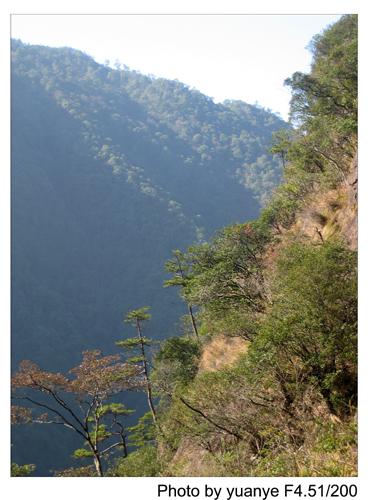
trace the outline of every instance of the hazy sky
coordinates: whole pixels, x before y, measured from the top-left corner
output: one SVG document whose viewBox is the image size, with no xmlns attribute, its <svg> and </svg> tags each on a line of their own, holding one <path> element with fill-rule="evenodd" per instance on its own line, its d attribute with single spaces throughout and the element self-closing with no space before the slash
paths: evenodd
<svg viewBox="0 0 368 500">
<path fill-rule="evenodd" d="M 217 103 L 226 99 L 240 99 L 250 103 L 256 103 L 278 112 L 286 119 L 288 112 L 289 92 L 283 85 L 284 80 L 297 70 L 308 71 L 312 56 L 306 48 L 312 36 L 340 17 L 336 15 L 268 15 L 264 16 L 248 15 L 213 16 L 207 15 L 104 15 L 14 15 L 12 19 L 12 38 L 20 38 L 23 42 L 53 46 L 67 46 L 83 50 L 100 62 L 118 60 L 132 69 L 162 77 L 179 80 L 214 98 Z"/>
</svg>

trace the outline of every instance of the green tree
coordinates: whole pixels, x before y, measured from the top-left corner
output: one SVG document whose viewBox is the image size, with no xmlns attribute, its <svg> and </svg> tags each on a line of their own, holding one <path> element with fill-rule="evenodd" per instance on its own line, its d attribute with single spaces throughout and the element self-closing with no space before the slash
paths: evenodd
<svg viewBox="0 0 368 500">
<path fill-rule="evenodd" d="M 127 459 L 118 458 L 109 470 L 108 473 L 109 476 L 135 476 L 133 477 L 158 476 L 161 469 L 156 440 L 156 427 L 151 412 L 148 412 L 140 417 L 137 424 L 128 428 L 129 434 L 129 445 L 134 447 L 134 451 L 130 453 Z"/>
<path fill-rule="evenodd" d="M 152 340 L 142 335 L 142 323 L 149 320 L 151 316 L 148 312 L 149 308 L 148 306 L 129 311 L 126 315 L 124 321 L 132 326 L 136 329 L 137 338 L 129 338 L 125 340 L 117 341 L 116 344 L 120 347 L 132 350 L 138 350 L 139 354 L 138 356 L 131 357 L 128 361 L 135 364 L 138 363 L 142 368 L 142 373 L 144 381 L 144 385 L 147 396 L 148 405 L 150 409 L 154 423 L 158 426 L 156 409 L 153 401 L 152 388 L 148 367 L 148 360 L 146 352 L 146 347 L 152 345 Z"/>
<path fill-rule="evenodd" d="M 248 223 L 228 227 L 219 232 L 211 242 L 189 248 L 188 253 L 192 262 L 192 275 L 185 292 L 190 301 L 219 317 L 233 308 L 242 308 L 250 313 L 260 313 L 264 307 L 264 281 L 262 265 L 262 251 L 267 240 L 267 236 L 256 224 Z"/>
<path fill-rule="evenodd" d="M 342 176 L 355 152 L 356 146 L 357 120 L 357 15 L 345 15 L 339 21 L 312 40 L 311 45 L 313 56 L 312 68 L 309 74 L 297 72 L 284 82 L 291 88 L 292 94 L 290 113 L 291 118 L 301 133 L 297 146 L 306 149 L 311 159 L 322 171 L 327 167 L 338 170 Z"/>
<path fill-rule="evenodd" d="M 194 339 L 182 337 L 171 337 L 163 342 L 158 353 L 154 356 L 154 363 L 153 380 L 155 389 L 160 395 L 162 399 L 166 396 L 172 397 L 176 390 L 190 383 L 194 378 L 198 370 L 198 366 L 201 350 L 198 343 Z"/>
<path fill-rule="evenodd" d="M 286 84 L 291 87 L 293 94 L 291 102 L 291 116 L 296 122 L 309 123 L 311 119 L 322 116 L 326 118 L 334 117 L 335 125 L 349 134 L 354 134 L 356 130 L 357 96 L 357 25 L 358 19 L 356 15 L 345 15 L 336 23 L 321 34 L 315 36 L 310 45 L 313 56 L 312 70 L 309 75 L 297 72 L 291 78 L 286 80 Z"/>
<path fill-rule="evenodd" d="M 169 260 L 165 263 L 165 270 L 173 275 L 172 279 L 165 280 L 164 287 L 168 287 L 172 286 L 181 287 L 183 290 L 182 297 L 186 302 L 193 332 L 196 339 L 199 340 L 199 336 L 196 321 L 191 303 L 185 297 L 185 288 L 188 283 L 190 279 L 190 264 L 186 257 L 184 253 L 179 250 L 173 250 L 172 252 L 173 258 Z"/>
<path fill-rule="evenodd" d="M 272 136 L 272 146 L 270 149 L 270 153 L 276 155 L 280 157 L 282 162 L 283 168 L 285 170 L 287 159 L 288 152 L 290 148 L 291 144 L 290 131 L 286 129 L 281 129 L 281 130 L 274 132 Z"/>
</svg>

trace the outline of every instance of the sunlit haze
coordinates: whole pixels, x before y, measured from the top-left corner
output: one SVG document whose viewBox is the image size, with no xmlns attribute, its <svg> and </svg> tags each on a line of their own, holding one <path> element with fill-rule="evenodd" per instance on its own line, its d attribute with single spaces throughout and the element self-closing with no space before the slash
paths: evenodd
<svg viewBox="0 0 368 500">
<path fill-rule="evenodd" d="M 109 59 L 111 66 L 117 59 L 124 65 L 143 73 L 182 81 L 220 102 L 226 99 L 240 99 L 252 104 L 258 102 L 261 106 L 271 109 L 287 119 L 290 94 L 283 84 L 284 80 L 296 71 L 308 71 L 311 59 L 307 46 L 313 36 L 341 17 L 336 15 L 185 15 L 13 15 L 12 19 L 12 37 L 20 39 L 26 43 L 47 45 L 52 47 L 67 46 L 82 50 L 102 63 Z"/>
</svg>

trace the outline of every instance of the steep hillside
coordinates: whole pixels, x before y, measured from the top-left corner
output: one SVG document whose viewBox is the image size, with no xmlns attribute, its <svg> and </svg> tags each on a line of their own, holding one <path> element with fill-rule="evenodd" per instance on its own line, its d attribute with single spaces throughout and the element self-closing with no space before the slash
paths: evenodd
<svg viewBox="0 0 368 500">
<path fill-rule="evenodd" d="M 257 216 L 262 202 L 281 178 L 280 161 L 267 153 L 273 132 L 285 124 L 277 117 L 264 109 L 237 102 L 217 104 L 199 92 L 178 82 L 152 78 L 127 70 L 114 69 L 97 64 L 90 56 L 69 48 L 55 49 L 13 41 L 12 48 L 12 352 L 14 370 L 21 359 L 33 359 L 45 368 L 64 370 L 77 363 L 83 350 L 98 347 L 108 351 L 123 330 L 122 315 L 136 305 L 151 304 L 153 315 L 150 329 L 154 338 L 164 338 L 174 333 L 183 307 L 172 291 L 161 289 L 165 277 L 164 264 L 174 247 L 184 248 L 193 241 L 200 241 L 225 224 Z M 14 433 L 13 448 L 15 459 L 20 462 L 33 461 L 32 451 L 36 448 L 32 439 L 45 441 L 44 457 L 37 461 L 38 473 L 47 473 L 48 464 L 53 461 L 55 468 L 62 468 L 68 461 L 72 446 L 66 437 L 54 448 L 47 437 L 53 431 L 34 428 L 31 434 Z M 134 407 L 143 407 L 142 398 L 135 394 L 127 397 Z"/>
<path fill-rule="evenodd" d="M 259 211 L 258 198 L 264 198 L 280 180 L 280 163 L 266 154 L 273 132 L 282 126 L 282 121 L 266 111 L 241 103 L 215 104 L 205 96 L 180 83 L 151 78 L 126 70 L 116 70 L 99 65 L 86 55 L 76 50 L 29 46 L 13 41 L 12 126 L 13 330 L 14 355 L 16 361 L 30 353 L 40 360 L 64 366 L 88 343 L 100 344 L 117 333 L 122 311 L 137 303 L 151 303 L 155 310 L 156 336 L 165 336 L 162 319 L 172 300 L 166 292 L 155 294 L 163 278 L 163 264 L 172 248 L 185 246 L 197 238 L 202 238 L 227 223 L 252 217 Z M 246 187 L 245 174 L 248 170 L 256 186 Z"/>
<path fill-rule="evenodd" d="M 292 347 L 294 375 L 283 373 L 283 366 L 278 367 L 279 384 L 285 400 L 282 404 L 293 405 L 293 409 L 284 408 L 291 418 L 301 420 L 307 427 L 307 433 L 298 430 L 299 436 L 294 450 L 292 445 L 281 453 L 277 448 L 287 446 L 276 433 L 281 431 L 276 424 L 276 408 L 272 409 L 270 427 L 260 432 L 271 433 L 271 442 L 265 448 L 263 453 L 253 453 L 245 466 L 247 451 L 231 437 L 232 430 L 223 430 L 211 439 L 209 429 L 197 440 L 202 431 L 193 435 L 199 420 L 188 425 L 177 445 L 175 453 L 171 455 L 162 475 L 187 476 L 257 475 L 356 475 L 357 454 L 356 441 L 356 362 L 354 349 L 348 354 L 344 345 L 344 334 L 339 334 L 333 349 L 333 356 L 344 356 L 331 369 L 340 384 L 353 384 L 352 391 L 344 395 L 349 411 L 341 407 L 339 411 L 314 393 L 316 381 L 308 389 L 302 388 L 303 380 L 297 382 L 294 377 L 302 377 L 297 364 L 297 347 Z M 349 260 L 357 249 L 357 158 L 346 169 L 346 181 L 333 188 L 322 190 L 318 186 L 310 191 L 299 211 L 295 215 L 295 222 L 288 228 L 283 228 L 264 248 L 262 260 L 264 271 L 264 287 L 269 295 L 268 303 L 275 299 L 275 287 L 280 279 L 279 267 L 286 254 L 283 273 L 294 265 L 294 257 L 289 250 L 300 245 L 313 247 L 310 272 L 323 272 L 324 265 L 318 269 L 319 247 L 334 248 L 337 242 L 343 242 L 343 247 L 353 252 L 346 252 L 346 262 L 340 262 L 344 270 L 337 281 L 334 276 L 333 253 L 328 258 L 328 271 L 332 272 L 325 277 L 325 285 L 342 286 L 345 280 L 354 279 L 354 260 Z M 234 408 L 236 398 L 241 398 L 241 391 L 250 391 L 250 386 L 236 378 L 242 376 L 249 377 L 249 369 L 254 370 L 254 364 L 243 355 L 249 351 L 250 341 L 244 338 L 244 332 L 238 331 L 238 336 L 231 336 L 221 333 L 213 335 L 210 328 L 214 325 L 209 320 L 208 329 L 209 337 L 204 339 L 191 401 L 193 408 L 193 397 L 200 401 L 197 411 L 208 410 L 206 417 L 213 421 L 213 415 L 217 416 L 217 423 L 233 421 L 234 429 L 238 429 L 236 422 L 240 423 L 239 409 Z M 355 343 L 355 313 L 350 316 L 348 311 L 356 299 L 354 286 L 344 299 L 333 293 L 333 299 L 338 301 L 337 308 L 331 310 L 331 314 L 342 315 L 340 324 L 345 330 L 348 326 L 352 329 L 348 338 Z M 211 379 L 211 373 L 218 371 L 215 377 L 232 391 L 230 399 L 218 399 L 211 394 L 216 381 Z M 250 401 L 266 409 L 262 416 L 265 416 L 272 391 L 268 388 L 265 396 L 257 392 L 258 402 L 250 397 Z M 296 281 L 297 298 L 302 300 L 301 286 L 310 286 L 306 276 L 300 276 L 301 282 L 292 273 L 291 278 Z M 267 350 L 276 340 L 276 321 L 272 318 L 270 336 L 266 345 Z M 302 348 L 308 350 L 313 348 L 313 336 L 300 339 Z M 322 294 L 324 278 L 316 275 L 314 283 Z M 267 323 L 272 306 L 267 306 L 261 322 Z M 256 362 L 262 362 L 257 353 L 257 340 L 250 353 L 256 356 Z M 235 413 L 229 418 L 220 417 L 225 408 Z M 319 337 L 320 344 L 316 346 L 316 355 L 325 348 Z M 296 391 L 303 393 L 301 401 L 294 401 Z M 323 308 L 334 306 L 325 296 Z M 317 360 L 322 372 L 323 361 L 322 356 Z M 301 318 L 303 322 L 308 321 L 305 311 Z M 293 343 L 291 331 L 285 333 Z M 279 354 L 277 363 L 285 362 Z M 279 443 L 272 443 L 273 438 L 280 439 Z M 288 427 L 282 431 L 286 434 L 291 431 Z M 334 333 L 329 324 L 328 334 Z M 233 382 L 227 386 L 229 377 Z M 210 392 L 203 396 L 204 389 Z M 285 310 L 283 320 L 287 322 Z M 321 313 L 317 319 L 323 321 Z M 346 312 L 339 310 L 345 306 Z M 251 376 L 249 382 L 255 383 Z"/>
<path fill-rule="evenodd" d="M 210 243 L 190 247 L 181 257 L 187 280 L 182 285 L 182 297 L 196 309 L 201 346 L 198 356 L 189 359 L 180 357 L 167 340 L 156 360 L 155 372 L 156 388 L 162 399 L 162 417 L 157 458 L 161 474 L 179 476 L 353 476 L 357 474 L 356 419 L 357 389 L 357 158 L 356 154 L 357 108 L 357 20 L 355 16 L 343 16 L 340 21 L 312 41 L 314 60 L 310 74 L 295 73 L 287 82 L 292 88 L 291 115 L 296 126 L 295 130 L 278 133 L 273 151 L 281 156 L 285 164 L 285 180 L 256 221 L 224 228 Z M 181 377 L 177 362 L 194 373 L 189 380 Z M 132 470 L 131 464 L 120 460 L 117 474 L 125 475 L 125 468 Z M 143 450 L 135 458 L 137 464 L 142 466 Z"/>
<path fill-rule="evenodd" d="M 177 288 L 186 308 L 181 335 L 168 336 L 156 346 L 147 332 L 150 315 L 146 306 L 129 312 L 126 318 L 136 335 L 118 341 L 123 356 L 103 356 L 99 351 L 89 351 L 71 372 L 44 371 L 33 363 L 23 363 L 13 377 L 14 394 L 21 397 L 31 391 L 57 402 L 62 415 L 43 415 L 43 403 L 27 400 L 35 409 L 14 406 L 14 423 L 56 423 L 78 429 L 85 443 L 73 453 L 80 462 L 57 474 L 63 476 L 350 476 L 357 475 L 357 256 L 356 248 L 357 184 L 357 15 L 346 15 L 311 41 L 313 60 L 310 73 L 295 73 L 286 82 L 292 93 L 290 115 L 294 127 L 275 131 L 272 149 L 283 165 L 283 181 L 255 220 L 227 225 L 207 241 L 195 241 L 186 251 L 174 250 L 164 266 L 168 274 L 163 286 Z M 168 91 L 173 91 L 178 107 L 190 94 L 187 88 L 179 99 L 177 82 L 152 82 L 145 91 L 133 92 L 128 80 L 138 75 L 113 73 L 124 80 L 130 98 L 149 108 L 148 116 L 172 121 L 168 128 L 186 142 L 190 133 L 199 133 L 202 146 L 192 137 L 192 154 L 201 162 L 196 167 L 205 169 L 212 156 L 220 155 L 226 140 L 196 115 L 198 109 L 205 109 L 207 119 L 216 107 L 194 92 L 194 106 L 188 111 L 193 127 L 178 119 L 175 110 L 162 108 Z M 132 173 L 130 164 L 106 143 L 101 151 L 97 137 L 95 158 L 106 159 L 112 170 L 132 180 L 132 188 L 143 188 Z M 126 408 L 127 394 L 133 389 L 144 393 L 148 412 L 129 427 L 121 419 L 131 414 Z M 199 230 L 185 204 L 174 202 L 172 231 Z M 228 131 L 251 110 L 246 104 L 226 103 L 218 109 L 232 115 Z M 158 207 L 167 206 L 168 183 L 161 192 L 156 176 L 154 184 L 145 185 Z M 69 101 L 64 107 L 73 116 L 81 113 Z M 153 369 L 149 368 L 147 351 L 154 348 Z M 74 394 L 77 419 L 70 410 Z M 241 176 L 251 188 L 253 177 Z M 214 158 L 213 173 L 221 171 Z M 238 166 L 232 171 L 235 178 L 240 175 Z M 224 192 L 222 203 L 225 208 L 228 199 Z M 56 204 L 55 212 L 67 208 Z M 140 75 L 137 82 L 147 82 Z"/>
<path fill-rule="evenodd" d="M 347 170 L 346 180 L 336 188 L 328 190 L 321 196 L 319 192 L 311 193 L 306 202 L 305 207 L 297 216 L 295 223 L 290 229 L 290 233 L 308 238 L 314 241 L 324 241 L 338 235 L 343 239 L 348 247 L 352 250 L 357 250 L 358 243 L 357 206 L 358 168 L 357 155 L 352 161 Z"/>
</svg>

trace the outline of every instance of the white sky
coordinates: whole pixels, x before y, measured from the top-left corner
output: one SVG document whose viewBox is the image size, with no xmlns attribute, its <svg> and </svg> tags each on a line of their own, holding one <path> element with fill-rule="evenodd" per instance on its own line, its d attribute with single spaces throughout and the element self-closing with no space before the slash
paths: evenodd
<svg viewBox="0 0 368 500">
<path fill-rule="evenodd" d="M 290 95 L 288 90 L 283 85 L 284 80 L 297 70 L 308 71 L 311 57 L 306 47 L 312 37 L 341 16 L 333 15 L 173 15 L 12 15 L 12 38 L 20 38 L 23 42 L 53 46 L 67 46 L 83 50 L 101 63 L 108 59 L 113 63 L 116 59 L 133 69 L 171 79 L 177 79 L 199 90 L 219 102 L 228 99 L 240 99 L 252 104 L 256 102 L 265 107 L 269 108 L 287 118 Z"/>
</svg>

